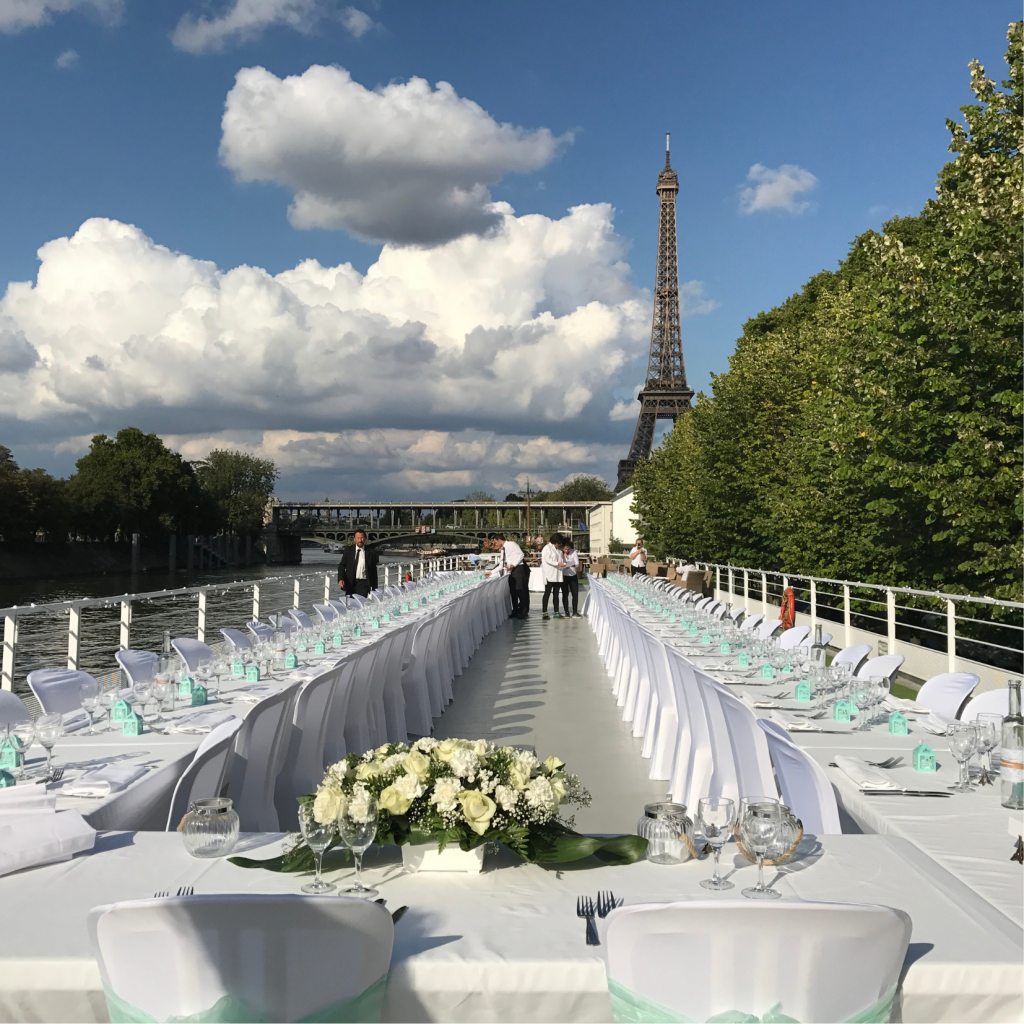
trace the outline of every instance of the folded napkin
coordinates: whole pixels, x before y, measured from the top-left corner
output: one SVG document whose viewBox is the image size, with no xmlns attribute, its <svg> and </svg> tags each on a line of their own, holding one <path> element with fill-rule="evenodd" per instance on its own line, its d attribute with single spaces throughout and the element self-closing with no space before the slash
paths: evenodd
<svg viewBox="0 0 1024 1024">
<path fill-rule="evenodd" d="M 812 721 L 780 709 L 772 709 L 769 718 L 781 725 L 789 731 L 820 731 L 824 728 L 831 729 L 839 724 L 827 719 Z"/>
<path fill-rule="evenodd" d="M 875 790 L 902 789 L 905 788 L 895 783 L 882 771 L 873 768 L 860 758 L 838 755 L 834 759 L 837 766 L 864 790 Z"/>
<path fill-rule="evenodd" d="M 85 773 L 78 779 L 64 784 L 59 791 L 62 796 L 92 798 L 103 798 L 123 790 L 147 773 L 147 769 L 139 765 L 108 765 Z"/>
<path fill-rule="evenodd" d="M 30 815 L 0 819 L 0 875 L 5 875 L 21 869 L 68 860 L 76 853 L 92 849 L 95 841 L 96 831 L 85 822 L 81 815 L 72 810 L 44 815 Z"/>
<path fill-rule="evenodd" d="M 0 789 L 0 823 L 11 816 L 50 814 L 55 813 L 56 795 L 47 791 L 45 786 L 30 784 Z"/>
<path fill-rule="evenodd" d="M 911 699 L 900 698 L 890 694 L 882 702 L 882 707 L 889 711 L 894 711 L 918 713 L 927 713 L 932 710 L 926 705 Z"/>
<path fill-rule="evenodd" d="M 193 712 L 183 716 L 170 727 L 169 732 L 189 734 L 204 734 L 237 717 L 229 712 L 215 709 Z"/>
<path fill-rule="evenodd" d="M 77 710 L 65 713 L 63 717 L 63 725 L 65 734 L 69 734 L 90 726 L 90 719 L 87 712 L 83 709 L 77 709 Z"/>
<path fill-rule="evenodd" d="M 248 686 L 244 689 L 222 693 L 222 697 L 227 700 L 242 701 L 256 703 L 268 696 L 279 691 L 279 687 L 261 684 L 256 685 Z"/>
<path fill-rule="evenodd" d="M 942 736 L 946 735 L 949 726 L 954 720 L 936 711 L 930 711 L 927 717 L 918 719 L 914 725 L 929 733 L 938 736 Z"/>
</svg>

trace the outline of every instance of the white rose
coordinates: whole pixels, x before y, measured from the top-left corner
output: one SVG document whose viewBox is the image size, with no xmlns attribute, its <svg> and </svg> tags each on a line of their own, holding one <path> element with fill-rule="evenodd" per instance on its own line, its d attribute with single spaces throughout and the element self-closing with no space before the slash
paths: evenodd
<svg viewBox="0 0 1024 1024">
<path fill-rule="evenodd" d="M 342 812 L 347 801 L 341 790 L 329 787 L 324 787 L 317 793 L 313 806 L 313 816 L 318 823 L 325 824 L 335 821 Z"/>
<path fill-rule="evenodd" d="M 470 828 L 479 835 L 483 835 L 487 830 L 497 808 L 495 802 L 489 797 L 475 790 L 464 790 L 457 795 L 462 807 L 463 815 Z"/>
<path fill-rule="evenodd" d="M 457 750 L 461 749 L 462 744 L 460 740 L 448 738 L 439 742 L 433 752 L 434 757 L 441 761 L 448 762 Z"/>
<path fill-rule="evenodd" d="M 514 808 L 517 801 L 517 792 L 513 788 L 502 785 L 498 785 L 495 790 L 495 799 L 504 811 L 511 812 Z"/>
<path fill-rule="evenodd" d="M 515 760 L 510 767 L 509 772 L 511 785 L 517 790 L 524 790 L 530 781 L 530 768 Z"/>
<path fill-rule="evenodd" d="M 470 742 L 470 749 L 481 759 L 487 755 L 489 747 L 488 741 L 484 740 L 478 740 Z"/>
</svg>

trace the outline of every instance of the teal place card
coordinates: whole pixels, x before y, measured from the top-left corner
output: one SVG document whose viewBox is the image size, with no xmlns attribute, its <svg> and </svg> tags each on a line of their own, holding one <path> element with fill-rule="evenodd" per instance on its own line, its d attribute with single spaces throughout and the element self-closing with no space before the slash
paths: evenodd
<svg viewBox="0 0 1024 1024">
<path fill-rule="evenodd" d="M 677 617 L 675 612 L 671 612 L 669 615 L 669 623 L 676 623 Z"/>
<path fill-rule="evenodd" d="M 848 701 L 841 699 L 833 705 L 833 719 L 838 722 L 851 722 L 851 706 Z"/>
<path fill-rule="evenodd" d="M 247 682 L 259 682 L 260 678 L 260 670 L 258 665 L 254 664 L 251 664 L 246 667 L 245 678 Z"/>
<path fill-rule="evenodd" d="M 372 629 L 380 629 L 380 622 L 378 618 L 372 619 L 370 624 Z"/>
<path fill-rule="evenodd" d="M 711 644 L 711 638 L 710 633 L 706 632 L 701 635 L 701 644 Z"/>
<path fill-rule="evenodd" d="M 908 735 L 908 720 L 900 711 L 895 711 L 890 714 L 888 722 L 890 734 L 903 736 Z"/>
<path fill-rule="evenodd" d="M 122 721 L 122 736 L 135 737 L 142 735 L 144 731 L 144 723 L 142 717 L 136 713 L 132 712 L 130 716 Z"/>
<path fill-rule="evenodd" d="M 123 699 L 119 699 L 112 705 L 111 712 L 111 722 L 124 722 L 134 713 L 127 701 Z"/>
<path fill-rule="evenodd" d="M 24 763 L 23 745 L 17 736 L 12 735 L 5 738 L 0 747 L 0 770 L 13 770 L 21 767 Z"/>
<path fill-rule="evenodd" d="M 935 772 L 937 768 L 936 756 L 932 748 L 927 744 L 922 742 L 912 751 L 912 766 L 916 771 L 925 772 Z"/>
<path fill-rule="evenodd" d="M 750 662 L 749 653 L 745 651 L 741 651 L 738 655 L 738 667 L 746 668 L 750 666 Z"/>
<path fill-rule="evenodd" d="M 386 612 L 381 616 L 382 622 L 390 622 L 391 618 L 390 613 Z"/>
<path fill-rule="evenodd" d="M 763 679 L 773 679 L 774 677 L 773 665 L 767 664 L 760 669 L 760 677 Z"/>
<path fill-rule="evenodd" d="M 804 682 L 801 682 L 796 685 L 794 692 L 795 701 L 804 702 L 810 702 L 811 698 L 811 689 L 808 683 Z"/>
<path fill-rule="evenodd" d="M 401 608 L 401 613 L 407 613 L 410 609 L 410 605 L 407 603 L 402 603 Z"/>
<path fill-rule="evenodd" d="M 343 635 L 341 630 L 339 628 L 334 634 L 332 638 L 332 643 L 334 647 L 341 647 L 343 644 Z"/>
<path fill-rule="evenodd" d="M 361 627 L 356 625 L 353 630 L 353 637 L 361 637 L 362 633 Z"/>
<path fill-rule="evenodd" d="M 245 674 L 245 664 L 243 658 L 236 658 L 232 663 L 232 677 L 237 678 L 242 678 Z"/>
<path fill-rule="evenodd" d="M 178 692 L 179 696 L 189 696 L 192 694 L 195 684 L 191 676 L 187 675 L 180 676 L 178 687 Z"/>
<path fill-rule="evenodd" d="M 730 653 L 730 644 L 724 640 L 720 645 L 720 653 L 726 655 Z"/>
<path fill-rule="evenodd" d="M 691 636 L 697 636 L 699 632 L 698 628 L 696 623 L 692 623 L 689 628 L 689 632 Z"/>
<path fill-rule="evenodd" d="M 320 639 L 322 640 L 318 640 L 314 647 L 314 653 L 318 655 L 323 655 L 326 651 L 326 646 L 324 640 Z"/>
<path fill-rule="evenodd" d="M 0 788 L 7 788 L 16 785 L 16 780 L 13 774 L 5 770 L 0 770 Z"/>
<path fill-rule="evenodd" d="M 286 653 L 285 660 L 285 668 L 288 670 L 298 668 L 298 658 L 295 652 L 290 651 Z"/>
<path fill-rule="evenodd" d="M 200 684 L 195 686 L 191 694 L 191 702 L 192 706 L 202 706 L 207 704 L 208 700 L 207 689 Z"/>
</svg>

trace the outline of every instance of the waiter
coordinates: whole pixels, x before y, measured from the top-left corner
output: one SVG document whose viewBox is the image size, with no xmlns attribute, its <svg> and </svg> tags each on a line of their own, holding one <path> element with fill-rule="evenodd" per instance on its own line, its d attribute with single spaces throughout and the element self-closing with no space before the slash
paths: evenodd
<svg viewBox="0 0 1024 1024">
<path fill-rule="evenodd" d="M 513 541 L 506 541 L 503 535 L 498 535 L 493 542 L 493 547 L 499 554 L 500 562 L 488 575 L 496 573 L 508 576 L 512 608 L 511 617 L 525 619 L 529 613 L 529 569 L 524 560 L 524 553 L 520 546 Z"/>
<path fill-rule="evenodd" d="M 364 530 L 357 530 L 354 535 L 354 543 L 343 548 L 342 556 L 338 569 L 338 584 L 347 596 L 358 595 L 368 598 L 370 591 L 378 588 L 377 570 L 379 558 L 377 548 L 366 548 L 366 535 Z"/>
</svg>

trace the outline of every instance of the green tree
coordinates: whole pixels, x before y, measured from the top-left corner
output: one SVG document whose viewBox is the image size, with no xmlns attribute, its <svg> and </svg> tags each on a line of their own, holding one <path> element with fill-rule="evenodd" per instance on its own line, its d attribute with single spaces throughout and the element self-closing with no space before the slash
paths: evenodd
<svg viewBox="0 0 1024 1024">
<path fill-rule="evenodd" d="M 552 500 L 573 501 L 609 501 L 615 496 L 604 479 L 598 476 L 580 474 L 572 477 L 562 484 L 553 494 Z"/>
<path fill-rule="evenodd" d="M 202 461 L 193 464 L 201 488 L 216 506 L 221 523 L 240 536 L 256 536 L 262 529 L 267 502 L 272 495 L 279 473 L 273 461 L 256 457 L 246 453 L 231 450 L 215 449 Z"/>
<path fill-rule="evenodd" d="M 495 497 L 490 493 L 480 490 L 476 490 L 468 493 L 463 500 L 472 503 L 495 502 Z"/>
<path fill-rule="evenodd" d="M 20 469 L 8 448 L 0 445 L 0 536 L 7 543 L 24 538 L 26 532 L 29 503 Z"/>
</svg>

